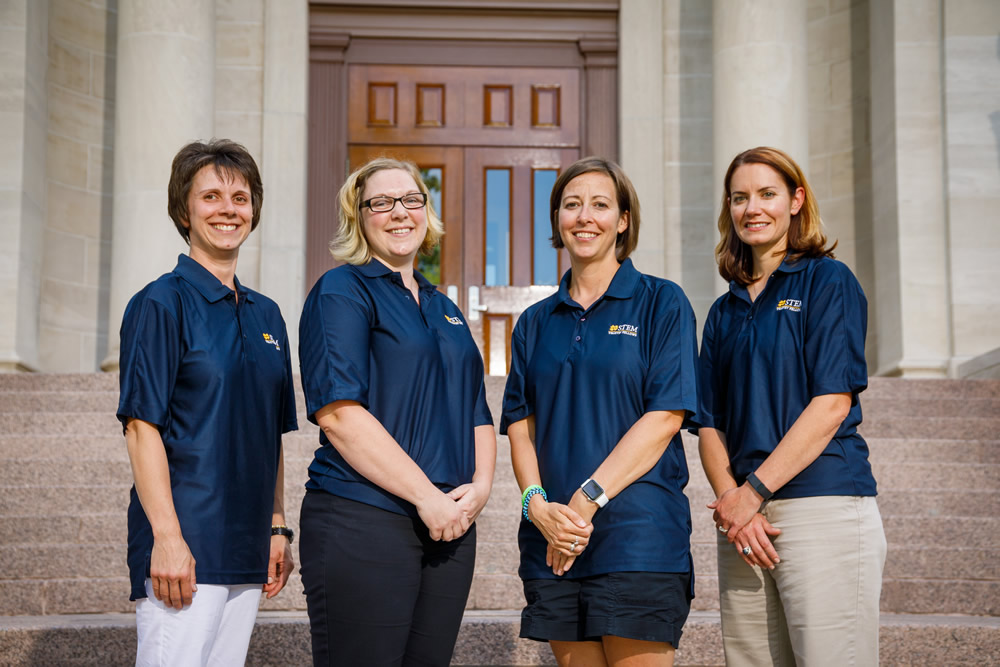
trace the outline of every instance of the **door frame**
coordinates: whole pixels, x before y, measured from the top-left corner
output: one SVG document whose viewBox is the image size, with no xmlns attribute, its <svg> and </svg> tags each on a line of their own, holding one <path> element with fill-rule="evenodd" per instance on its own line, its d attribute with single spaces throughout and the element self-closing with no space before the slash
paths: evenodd
<svg viewBox="0 0 1000 667">
<path fill-rule="evenodd" d="M 484 3 L 479 0 L 405 0 L 311 0 L 309 15 L 309 98 L 306 265 L 305 287 L 307 292 L 320 275 L 335 264 L 327 249 L 338 227 L 337 194 L 348 173 L 348 66 L 355 63 L 376 64 L 515 66 L 575 67 L 582 70 L 580 90 L 581 155 L 601 155 L 617 161 L 618 151 L 617 28 L 618 0 L 500 0 Z"/>
</svg>

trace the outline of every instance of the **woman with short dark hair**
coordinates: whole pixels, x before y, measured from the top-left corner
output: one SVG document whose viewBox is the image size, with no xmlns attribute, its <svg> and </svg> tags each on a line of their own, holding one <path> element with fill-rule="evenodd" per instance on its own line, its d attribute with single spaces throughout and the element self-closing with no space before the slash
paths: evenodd
<svg viewBox="0 0 1000 667">
<path fill-rule="evenodd" d="M 263 191 L 258 168 L 246 149 L 230 140 L 185 145 L 174 158 L 168 191 L 168 212 L 191 251 L 179 257 L 175 269 L 152 282 L 131 299 L 124 314 L 121 331 L 119 420 L 123 423 L 134 479 L 128 516 L 128 560 L 137 624 L 139 665 L 243 664 L 262 591 L 270 598 L 283 588 L 294 566 L 289 546 L 293 532 L 285 526 L 281 434 L 297 428 L 288 339 L 277 304 L 240 283 L 235 274 L 240 247 L 259 222 Z"/>
<path fill-rule="evenodd" d="M 522 613 L 520 636 L 549 642 L 559 665 L 671 665 L 693 597 L 689 504 L 683 492 L 688 472 L 679 429 L 697 410 L 695 316 L 682 290 L 670 281 L 639 273 L 628 258 L 637 243 L 640 220 L 638 199 L 629 180 L 617 164 L 594 156 L 573 163 L 557 177 L 550 199 L 553 246 L 567 249 L 571 264 L 554 295 L 531 306 L 517 321 L 511 342 L 512 362 L 505 393 L 500 430 L 509 436 L 514 471 L 522 492 L 522 518 L 518 538 L 521 553 L 520 572 L 527 604 Z"/>
</svg>

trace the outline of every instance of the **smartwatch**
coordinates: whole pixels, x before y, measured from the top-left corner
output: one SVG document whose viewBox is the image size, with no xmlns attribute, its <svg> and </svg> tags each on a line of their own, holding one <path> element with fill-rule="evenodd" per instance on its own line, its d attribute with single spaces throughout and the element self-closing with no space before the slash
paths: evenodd
<svg viewBox="0 0 1000 667">
<path fill-rule="evenodd" d="M 602 508 L 608 503 L 608 498 L 602 486 L 592 478 L 588 478 L 580 487 L 584 495 L 591 501 L 595 503 Z"/>
<path fill-rule="evenodd" d="M 290 528 L 284 525 L 272 525 L 271 530 L 271 536 L 280 535 L 286 536 L 290 545 L 293 542 L 294 538 L 294 531 Z"/>
<path fill-rule="evenodd" d="M 773 492 L 768 489 L 755 474 L 755 472 L 752 472 L 747 475 L 746 480 L 749 485 L 762 497 L 763 502 L 767 501 L 773 496 Z"/>
</svg>

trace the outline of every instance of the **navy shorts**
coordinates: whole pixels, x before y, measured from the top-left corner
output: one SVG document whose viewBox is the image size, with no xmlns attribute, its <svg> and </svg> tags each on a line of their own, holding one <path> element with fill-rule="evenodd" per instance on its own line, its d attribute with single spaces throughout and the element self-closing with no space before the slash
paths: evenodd
<svg viewBox="0 0 1000 667">
<path fill-rule="evenodd" d="M 676 649 L 689 613 L 692 596 L 692 577 L 690 573 L 617 572 L 575 579 L 533 579 L 522 582 L 527 604 L 522 612 L 520 637 L 541 641 L 598 641 L 607 635 L 631 639 L 671 643 Z"/>
</svg>

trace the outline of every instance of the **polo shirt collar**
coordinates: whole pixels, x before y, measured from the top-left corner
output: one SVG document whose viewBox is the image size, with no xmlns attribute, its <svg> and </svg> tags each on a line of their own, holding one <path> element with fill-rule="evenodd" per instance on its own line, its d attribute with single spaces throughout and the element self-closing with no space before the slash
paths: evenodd
<svg viewBox="0 0 1000 667">
<path fill-rule="evenodd" d="M 787 254 L 779 266 L 775 269 L 775 273 L 795 273 L 804 269 L 808 263 L 807 258 L 800 256 L 790 260 Z M 747 287 L 738 283 L 732 279 L 729 284 L 729 289 L 732 294 L 749 302 L 749 295 Z"/>
<path fill-rule="evenodd" d="M 375 258 L 373 256 L 366 264 L 358 265 L 357 269 L 366 277 L 372 278 L 386 276 L 399 276 L 401 282 L 401 276 L 398 271 L 393 270 Z M 437 291 L 436 286 L 428 280 L 418 271 L 414 270 L 413 275 L 418 284 L 418 288 L 421 294 L 431 294 Z"/>
<path fill-rule="evenodd" d="M 210 303 L 218 302 L 233 292 L 206 268 L 188 256 L 181 254 L 178 258 L 178 262 L 174 272 L 190 284 Z M 251 293 L 239 282 L 238 278 L 234 277 L 236 291 L 240 299 L 246 299 L 251 302 L 255 301 Z"/>
<path fill-rule="evenodd" d="M 620 265 L 602 298 L 626 299 L 631 298 L 642 275 L 634 267 L 631 260 L 627 258 Z M 576 305 L 569 293 L 569 288 L 572 269 L 565 272 L 559 284 L 558 295 L 561 303 Z"/>
</svg>

